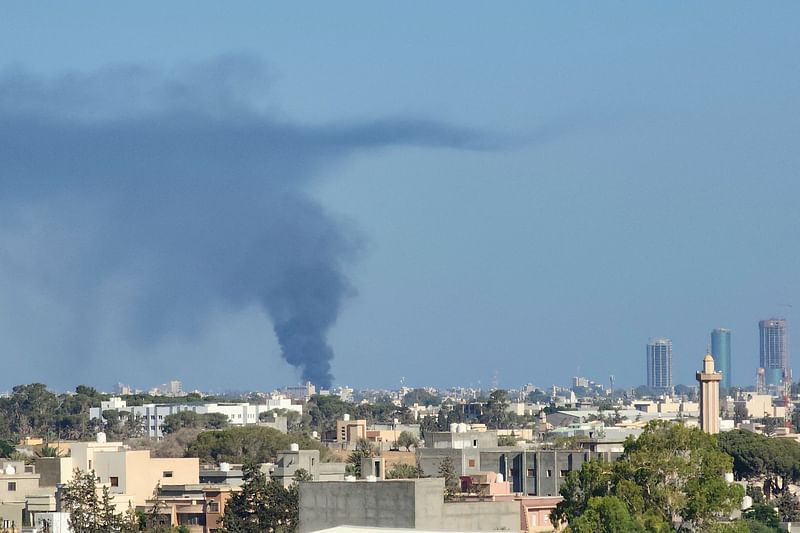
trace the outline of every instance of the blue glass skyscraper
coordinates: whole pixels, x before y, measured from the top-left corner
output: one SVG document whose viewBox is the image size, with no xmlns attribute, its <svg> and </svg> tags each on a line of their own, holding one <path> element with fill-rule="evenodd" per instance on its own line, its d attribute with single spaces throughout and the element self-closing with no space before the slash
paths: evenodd
<svg viewBox="0 0 800 533">
<path fill-rule="evenodd" d="M 731 330 L 724 328 L 716 328 L 711 333 L 711 352 L 716 366 L 716 370 L 722 374 L 721 387 L 728 389 L 732 386 L 731 359 Z"/>
</svg>

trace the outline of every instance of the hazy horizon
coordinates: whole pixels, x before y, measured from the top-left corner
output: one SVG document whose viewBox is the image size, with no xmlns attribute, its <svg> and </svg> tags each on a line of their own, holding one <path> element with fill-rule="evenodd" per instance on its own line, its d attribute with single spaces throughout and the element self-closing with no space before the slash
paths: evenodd
<svg viewBox="0 0 800 533">
<path fill-rule="evenodd" d="M 800 301 L 798 228 L 800 111 L 800 38 L 797 3 L 627 4 L 436 3 L 278 5 L 181 2 L 126 5 L 8 3 L 0 20 L 0 328 L 5 365 L 0 390 L 35 380 L 63 390 L 82 383 L 109 389 L 118 381 L 145 388 L 177 377 L 190 389 L 267 390 L 311 378 L 354 387 L 397 388 L 402 376 L 411 385 L 486 386 L 496 377 L 500 386 L 567 384 L 574 374 L 626 388 L 644 383 L 647 340 L 663 337 L 673 340 L 673 382 L 692 385 L 715 327 L 731 328 L 733 383 L 754 384 L 758 357 L 758 321 L 780 315 L 794 325 L 793 303 Z"/>
</svg>

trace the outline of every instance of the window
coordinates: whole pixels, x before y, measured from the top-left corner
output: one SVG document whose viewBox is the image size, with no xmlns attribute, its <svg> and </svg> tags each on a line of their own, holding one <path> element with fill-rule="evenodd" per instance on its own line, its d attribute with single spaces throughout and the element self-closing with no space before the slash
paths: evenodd
<svg viewBox="0 0 800 533">
<path fill-rule="evenodd" d="M 163 471 L 163 473 L 162 477 L 167 478 L 172 478 L 173 476 L 173 471 Z"/>
<path fill-rule="evenodd" d="M 110 479 L 110 485 L 113 487 L 118 487 L 119 485 L 119 478 L 115 476 L 112 476 L 108 479 Z"/>
<path fill-rule="evenodd" d="M 92 459 L 88 460 L 88 469 L 91 470 L 92 468 L 92 460 L 90 460 Z"/>
<path fill-rule="evenodd" d="M 205 526 L 205 516 L 200 513 L 182 513 L 178 515 L 178 525 L 195 526 Z"/>
<path fill-rule="evenodd" d="M 535 477 L 536 475 L 536 473 L 535 468 L 531 468 L 527 469 L 527 476 L 530 477 Z"/>
<path fill-rule="evenodd" d="M 563 478 L 568 474 L 568 470 L 560 470 L 560 477 Z"/>
<path fill-rule="evenodd" d="M 207 508 L 207 512 L 210 513 L 219 513 L 220 506 L 218 501 L 214 500 L 208 502 Z"/>
<path fill-rule="evenodd" d="M 7 489 L 9 492 L 13 492 L 17 490 L 17 486 L 16 482 L 8 482 L 7 487 Z"/>
<path fill-rule="evenodd" d="M 468 466 L 471 467 L 475 467 L 475 460 L 473 459 L 469 459 L 468 462 Z"/>
<path fill-rule="evenodd" d="M 549 468 L 546 472 L 546 477 L 548 478 L 552 477 L 552 470 L 550 469 Z"/>
<path fill-rule="evenodd" d="M 479 440 L 475 439 L 473 441 L 473 447 L 476 448 L 478 447 L 478 441 Z"/>
</svg>

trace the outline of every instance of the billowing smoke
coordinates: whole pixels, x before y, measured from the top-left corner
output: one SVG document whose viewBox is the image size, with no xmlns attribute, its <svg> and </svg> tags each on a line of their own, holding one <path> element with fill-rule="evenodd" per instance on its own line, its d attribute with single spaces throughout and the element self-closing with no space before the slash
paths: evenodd
<svg viewBox="0 0 800 533">
<path fill-rule="evenodd" d="M 192 335 L 201 329 L 212 313 L 240 309 L 257 302 L 269 315 L 285 359 L 300 370 L 303 378 L 322 386 L 330 386 L 333 351 L 325 338 L 348 296 L 354 293 L 345 272 L 359 250 L 359 233 L 327 212 L 308 193 L 309 183 L 354 151 L 395 145 L 470 146 L 475 140 L 471 133 L 425 121 L 395 120 L 316 126 L 294 124 L 278 117 L 265 97 L 264 71 L 257 61 L 244 57 L 226 57 L 209 64 L 179 69 L 167 75 L 140 67 L 119 67 L 91 74 L 69 74 L 47 79 L 16 69 L 0 74 L 0 266 L 4 276 L 33 283 L 70 311 L 75 337 L 61 339 L 62 356 L 78 357 L 91 349 L 99 318 L 107 312 L 109 292 L 125 307 L 120 326 L 132 343 L 146 346 L 167 334 Z"/>
</svg>

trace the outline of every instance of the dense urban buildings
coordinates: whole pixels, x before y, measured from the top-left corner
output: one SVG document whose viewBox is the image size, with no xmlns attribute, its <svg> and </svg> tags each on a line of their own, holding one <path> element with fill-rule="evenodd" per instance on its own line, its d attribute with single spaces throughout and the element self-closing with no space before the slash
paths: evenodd
<svg viewBox="0 0 800 533">
<path fill-rule="evenodd" d="M 781 384 L 784 376 L 784 371 L 789 369 L 786 320 L 777 318 L 759 321 L 759 337 L 760 341 L 759 366 L 765 369 L 765 381 L 767 386 Z"/>
<path fill-rule="evenodd" d="M 661 392 L 667 392 L 671 391 L 673 385 L 672 378 L 672 341 L 669 339 L 658 339 L 647 344 L 647 385 L 650 389 Z"/>
<path fill-rule="evenodd" d="M 716 328 L 711 333 L 711 354 L 716 364 L 718 371 L 722 376 L 720 384 L 722 388 L 729 389 L 732 385 L 731 350 L 731 330 L 724 328 Z"/>
</svg>

